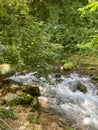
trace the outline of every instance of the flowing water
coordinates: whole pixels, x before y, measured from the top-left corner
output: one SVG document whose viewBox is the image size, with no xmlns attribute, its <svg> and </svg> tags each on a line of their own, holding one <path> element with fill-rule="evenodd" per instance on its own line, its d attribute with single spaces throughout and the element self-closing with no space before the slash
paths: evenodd
<svg viewBox="0 0 98 130">
<path fill-rule="evenodd" d="M 29 73 L 29 74 L 17 76 L 13 76 L 9 78 L 12 80 L 16 80 L 14 81 L 20 82 L 24 84 L 36 84 L 40 85 L 41 95 L 43 95 L 39 98 L 42 100 L 48 101 L 51 107 L 55 109 L 55 111 L 59 112 L 76 121 L 76 124 L 74 125 L 81 126 L 86 126 L 84 130 L 98 130 L 98 98 L 96 86 L 92 83 L 90 78 L 88 77 L 82 77 L 75 73 L 70 74 L 70 76 L 66 78 L 62 75 L 60 77 L 58 82 L 58 80 L 55 76 L 55 74 L 49 75 L 49 83 L 44 77 L 40 77 L 38 80 L 34 75 L 34 73 Z M 79 82 L 84 85 L 87 88 L 87 92 L 85 93 L 81 92 L 81 91 L 76 89 L 76 87 Z"/>
</svg>

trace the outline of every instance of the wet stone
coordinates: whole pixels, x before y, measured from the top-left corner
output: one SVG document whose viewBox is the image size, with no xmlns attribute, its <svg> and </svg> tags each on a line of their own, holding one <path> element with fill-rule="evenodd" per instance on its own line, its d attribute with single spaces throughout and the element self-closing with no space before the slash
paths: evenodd
<svg viewBox="0 0 98 130">
<path fill-rule="evenodd" d="M 11 106 L 23 104 L 29 104 L 32 100 L 32 96 L 29 94 L 23 93 L 25 92 L 18 91 L 15 93 L 10 92 L 6 94 L 6 95 L 2 97 L 2 100 L 6 102 L 6 104 L 10 105 Z"/>
<path fill-rule="evenodd" d="M 25 87 L 24 85 L 23 91 L 32 95 L 32 96 L 37 95 L 35 96 L 40 96 L 41 95 L 40 92 L 39 86 L 35 85 L 37 86 L 33 85 L 26 85 Z"/>
</svg>

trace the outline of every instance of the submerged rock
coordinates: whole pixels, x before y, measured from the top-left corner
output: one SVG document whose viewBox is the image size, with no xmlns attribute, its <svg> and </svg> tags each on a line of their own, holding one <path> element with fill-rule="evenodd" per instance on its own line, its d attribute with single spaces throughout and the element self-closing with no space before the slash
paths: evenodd
<svg viewBox="0 0 98 130">
<path fill-rule="evenodd" d="M 77 90 L 80 90 L 81 92 L 86 93 L 87 91 L 87 89 L 85 85 L 80 82 L 78 82 L 77 86 Z"/>
<path fill-rule="evenodd" d="M 73 85 L 72 84 L 69 88 L 74 92 L 78 90 L 84 93 L 88 92 L 87 91 L 87 89 L 85 85 L 80 82 L 76 83 L 78 84 Z"/>
</svg>

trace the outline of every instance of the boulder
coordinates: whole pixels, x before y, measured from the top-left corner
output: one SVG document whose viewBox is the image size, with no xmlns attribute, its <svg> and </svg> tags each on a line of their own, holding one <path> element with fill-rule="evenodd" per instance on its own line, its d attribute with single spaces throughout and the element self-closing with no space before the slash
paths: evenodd
<svg viewBox="0 0 98 130">
<path fill-rule="evenodd" d="M 20 96 L 21 100 L 21 104 L 30 104 L 33 99 L 33 98 L 30 94 L 23 92 L 19 90 L 15 93 L 19 96 Z"/>
<path fill-rule="evenodd" d="M 86 93 L 87 91 L 87 89 L 85 85 L 80 82 L 78 82 L 77 86 L 77 90 L 80 90 L 81 92 Z"/>
<path fill-rule="evenodd" d="M 40 96 L 41 94 L 40 95 L 40 90 L 38 85 L 26 85 L 25 87 L 24 85 L 23 92 L 25 92 L 31 94 L 33 96 Z"/>
<path fill-rule="evenodd" d="M 14 92 L 14 93 L 18 90 L 22 91 L 23 92 L 27 93 L 33 96 L 40 96 L 41 94 L 40 95 L 40 90 L 38 85 L 19 85 L 13 84 L 9 86 L 9 91 Z"/>
<path fill-rule="evenodd" d="M 30 104 L 33 98 L 30 94 L 25 93 L 18 90 L 16 93 L 14 93 L 10 92 L 6 94 L 6 95 L 2 97 L 2 100 L 6 102 L 5 103 L 11 106 L 23 104 Z"/>
<path fill-rule="evenodd" d="M 20 96 L 19 96 L 16 94 L 10 92 L 6 94 L 6 95 L 2 97 L 2 100 L 5 101 L 6 104 L 11 106 L 16 105 L 17 105 L 21 104 L 21 100 Z"/>
</svg>

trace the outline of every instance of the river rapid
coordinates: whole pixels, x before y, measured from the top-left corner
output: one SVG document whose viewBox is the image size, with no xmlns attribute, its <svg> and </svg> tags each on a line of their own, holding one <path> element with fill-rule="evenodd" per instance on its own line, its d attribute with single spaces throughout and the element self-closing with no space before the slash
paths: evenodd
<svg viewBox="0 0 98 130">
<path fill-rule="evenodd" d="M 48 79 L 47 81 L 44 77 L 36 78 L 35 73 L 28 73 L 30 74 L 22 75 L 15 76 L 17 75 L 15 75 L 9 78 L 10 79 L 20 83 L 25 84 L 23 85 L 29 84 L 33 85 L 36 84 L 40 86 L 41 95 L 42 96 L 38 98 L 41 100 L 43 100 L 49 103 L 50 107 L 54 109 L 55 111 L 60 113 L 77 122 L 75 123 L 77 124 L 73 124 L 73 127 L 84 126 L 85 129 L 83 130 L 98 130 L 98 94 L 97 96 L 98 91 L 96 87 L 91 81 L 91 79 L 87 76 L 79 76 L 79 75 L 75 73 L 71 73 L 68 77 L 66 77 L 63 75 L 61 75 L 58 77 L 57 78 L 55 74 L 50 74 L 48 75 Z M 82 92 L 78 90 L 72 91 L 77 85 L 79 81 L 81 83 L 87 88 L 87 92 L 85 93 Z"/>
</svg>

